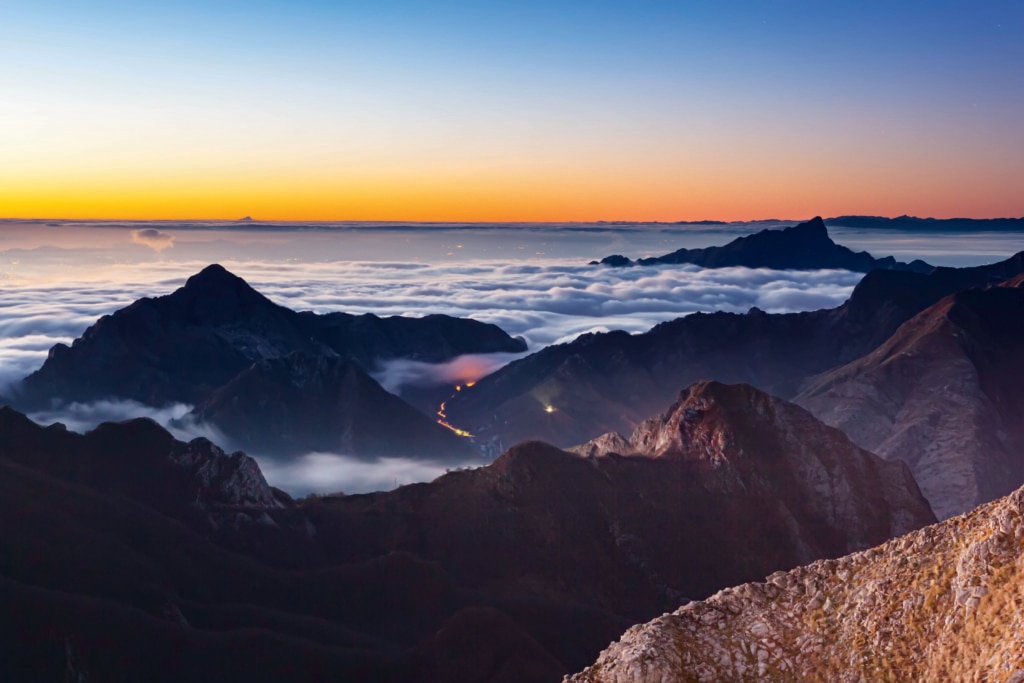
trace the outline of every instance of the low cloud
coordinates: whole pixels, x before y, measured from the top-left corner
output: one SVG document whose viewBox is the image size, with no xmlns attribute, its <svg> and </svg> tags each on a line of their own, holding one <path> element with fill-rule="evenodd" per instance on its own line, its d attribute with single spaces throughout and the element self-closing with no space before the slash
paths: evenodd
<svg viewBox="0 0 1024 683">
<path fill-rule="evenodd" d="M 382 363 L 370 374 L 388 391 L 398 394 L 405 387 L 431 387 L 441 385 L 461 385 L 475 382 L 492 373 L 513 360 L 523 357 L 529 353 L 493 353 L 491 354 L 466 354 L 444 363 L 429 363 L 404 359 L 397 359 Z"/>
<path fill-rule="evenodd" d="M 147 246 L 158 252 L 173 246 L 174 242 L 174 236 L 160 231 L 154 228 L 146 228 L 131 231 L 132 241 L 135 243 Z"/>
<path fill-rule="evenodd" d="M 268 482 L 294 496 L 302 496 L 311 493 L 334 493 L 341 492 L 349 494 L 391 490 L 406 484 L 430 481 L 459 466 L 454 464 L 402 458 L 383 458 L 371 460 L 336 454 L 315 452 L 294 459 L 284 460 L 255 456 Z M 487 464 L 479 460 L 465 462 L 461 466 L 475 467 Z"/>
<path fill-rule="evenodd" d="M 526 264 L 503 261 L 480 261 L 436 266 L 399 261 L 339 263 L 224 261 L 224 265 L 276 302 L 297 310 L 415 316 L 440 313 L 496 324 L 511 335 L 525 338 L 531 352 L 551 344 L 567 342 L 584 333 L 617 329 L 640 333 L 661 322 L 699 311 L 743 312 L 754 306 L 773 313 L 833 307 L 843 303 L 862 274 L 845 271 L 779 271 L 741 268 L 701 269 L 690 265 L 616 269 L 553 261 Z M 14 382 L 40 366 L 55 343 L 69 343 L 100 317 L 125 307 L 138 298 L 168 294 L 205 266 L 205 262 L 158 261 L 114 266 L 104 271 L 109 279 L 30 283 L 6 289 L 0 303 L 0 395 Z M 390 389 L 433 382 L 470 381 L 515 358 L 511 355 L 490 355 L 439 365 L 400 361 L 377 367 L 377 378 Z"/>
<path fill-rule="evenodd" d="M 115 400 L 111 399 L 85 403 L 58 404 L 49 409 L 29 413 L 28 417 L 39 424 L 48 425 L 59 421 L 71 431 L 85 433 L 105 422 L 117 422 L 144 417 L 150 418 L 168 430 L 176 439 L 187 441 L 203 436 L 226 450 L 234 450 L 226 437 L 212 425 L 196 421 L 190 413 L 192 406 L 180 403 L 169 404 L 161 407 L 148 406 L 132 400 Z"/>
</svg>

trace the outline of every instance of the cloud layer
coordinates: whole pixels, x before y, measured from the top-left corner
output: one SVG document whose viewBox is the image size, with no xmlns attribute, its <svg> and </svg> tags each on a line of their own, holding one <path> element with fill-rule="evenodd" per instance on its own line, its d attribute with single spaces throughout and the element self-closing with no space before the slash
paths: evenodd
<svg viewBox="0 0 1024 683">
<path fill-rule="evenodd" d="M 619 329 L 640 333 L 660 322 L 698 311 L 745 311 L 754 306 L 771 313 L 834 307 L 846 299 L 861 275 L 844 271 L 779 271 L 738 268 L 703 270 L 693 266 L 665 266 L 618 269 L 586 265 L 587 261 L 618 251 L 634 257 L 726 242 L 740 229 L 640 228 L 605 226 L 590 228 L 470 229 L 378 227 L 331 233 L 314 229 L 231 233 L 171 226 L 136 225 L 130 232 L 118 227 L 32 224 L 0 230 L 0 395 L 42 363 L 53 343 L 69 343 L 98 318 L 145 296 L 168 294 L 212 261 L 220 262 L 276 302 L 297 310 L 419 316 L 438 312 L 490 322 L 527 341 L 531 350 L 573 339 L 581 333 Z M 317 452 L 287 463 L 261 458 L 271 482 L 293 492 L 341 490 L 353 492 L 432 478 L 445 471 L 444 465 L 396 459 L 372 462 Z M 207 426 L 189 421 L 187 405 L 152 408 L 125 401 L 112 400 L 88 405 L 74 404 L 32 416 L 42 422 L 62 421 L 76 431 L 86 431 L 102 421 L 149 415 L 181 438 L 206 436 L 228 450 L 232 446 Z M 376 377 L 389 389 L 471 381 L 516 357 L 509 354 L 465 357 L 440 365 L 397 360 L 375 368 Z M 898 249 L 902 237 L 871 236 L 874 253 L 915 257 Z M 930 257 L 946 248 L 948 259 L 963 245 L 944 237 L 928 244 Z M 983 240 L 985 249 L 1010 252 L 1014 236 Z M 853 244 L 860 233 L 851 233 L 843 242 Z M 914 249 L 924 247 L 916 235 Z"/>
</svg>

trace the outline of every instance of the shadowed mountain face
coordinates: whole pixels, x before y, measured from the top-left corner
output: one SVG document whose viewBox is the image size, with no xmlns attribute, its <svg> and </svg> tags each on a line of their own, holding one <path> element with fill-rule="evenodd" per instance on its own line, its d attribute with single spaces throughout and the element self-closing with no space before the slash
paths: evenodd
<svg viewBox="0 0 1024 683">
<path fill-rule="evenodd" d="M 620 254 L 601 259 L 600 264 L 616 267 L 635 265 L 692 264 L 708 268 L 739 266 L 752 268 L 791 269 L 842 269 L 865 273 L 877 269 L 896 270 L 929 273 L 934 267 L 920 260 L 909 263 L 898 262 L 891 256 L 876 259 L 866 252 L 855 252 L 834 242 L 829 238 L 826 225 L 819 216 L 810 221 L 782 230 L 767 229 L 751 235 L 740 237 L 725 245 L 694 249 L 681 249 L 659 257 L 641 258 L 634 262 Z"/>
<path fill-rule="evenodd" d="M 462 582 L 507 596 L 538 594 L 567 598 L 631 616 L 660 611 L 688 597 L 704 596 L 720 587 L 819 557 L 840 555 L 935 520 L 904 465 L 885 462 L 853 445 L 840 431 L 823 426 L 804 410 L 747 387 L 711 383 L 692 386 L 666 414 L 643 425 L 629 454 L 574 455 L 534 441 L 513 447 L 487 468 L 449 474 L 430 484 L 407 486 L 393 492 L 327 499 L 314 522 L 324 535 L 347 539 L 338 552 L 355 556 L 404 550 L 439 561 Z"/>
<path fill-rule="evenodd" d="M 522 444 L 490 466 L 385 493 L 293 501 L 245 475 L 252 461 L 174 440 L 148 420 L 105 425 L 84 437 L 37 426 L 9 409 L 0 413 L 0 551 L 0 673 L 9 681 L 30 681 L 70 671 L 92 680 L 219 680 L 552 681 L 583 666 L 631 620 L 650 618 L 688 596 L 702 597 L 722 587 L 820 556 L 841 554 L 931 521 L 930 511 L 904 470 L 858 451 L 837 432 L 815 423 L 804 411 L 745 387 L 705 385 L 689 389 L 682 402 L 643 432 L 665 447 L 650 455 L 580 457 L 539 443 Z M 844 502 L 822 516 L 818 501 L 829 492 Z M 218 462 L 222 476 L 204 479 L 209 464 Z M 182 466 L 182 452 L 199 451 Z"/>
<path fill-rule="evenodd" d="M 805 379 L 860 357 L 887 340 L 902 323 L 945 296 L 964 289 L 992 285 L 1024 272 L 1024 252 L 1003 262 L 971 268 L 937 268 L 928 274 L 880 270 L 867 273 L 846 303 L 834 309 L 792 314 L 767 314 L 755 309 L 745 314 L 699 313 L 658 325 L 646 333 L 632 336 L 623 332 L 584 335 L 568 344 L 553 346 L 510 364 L 448 402 L 449 423 L 474 433 L 481 444 L 491 444 L 494 453 L 519 440 L 537 438 L 565 447 L 611 431 L 628 433 L 646 417 L 671 401 L 679 387 L 704 379 L 748 383 L 778 396 L 791 397 L 798 393 Z"/>
<path fill-rule="evenodd" d="M 1020 560 L 1021 541 L 1024 536 L 1024 489 L 959 517 L 920 530 L 867 551 L 769 576 L 766 582 L 737 586 L 628 630 L 585 670 L 567 680 L 577 683 L 658 683 L 669 681 L 823 680 L 844 682 L 897 680 L 918 681 L 974 680 L 1019 681 L 1024 677 L 1024 650 L 1019 643 L 1024 624 L 1021 596 L 1024 588 L 1024 564 Z"/>
<path fill-rule="evenodd" d="M 151 405 L 181 402 L 196 404 L 258 360 L 281 357 L 296 351 L 352 359 L 366 369 L 375 361 L 401 357 L 437 363 L 465 353 L 521 352 L 526 346 L 491 324 L 439 315 L 411 318 L 364 315 L 299 313 L 270 302 L 241 279 L 217 265 L 210 265 L 168 296 L 145 298 L 97 322 L 70 346 L 55 345 L 43 367 L 25 379 L 17 400 L 19 406 L 34 407 L 47 406 L 52 400 L 83 401 L 115 397 L 135 400 Z"/>
<path fill-rule="evenodd" d="M 339 453 L 369 457 L 391 456 L 426 457 L 463 462 L 473 454 L 468 440 L 443 427 L 385 390 L 353 361 L 336 357 L 314 356 L 297 352 L 285 357 L 258 361 L 211 395 L 195 412 L 199 419 L 214 424 L 238 446 L 258 453 L 299 454 L 313 451 Z"/>
<path fill-rule="evenodd" d="M 1019 389 L 1024 383 L 1024 296 L 1019 277 L 998 287 L 962 292 L 944 299 L 903 324 L 890 339 L 868 355 L 814 379 L 795 400 L 826 422 L 844 430 L 855 442 L 888 459 L 898 458 L 907 462 L 940 519 L 959 514 L 1005 494 L 1024 481 L 1024 400 Z"/>
</svg>

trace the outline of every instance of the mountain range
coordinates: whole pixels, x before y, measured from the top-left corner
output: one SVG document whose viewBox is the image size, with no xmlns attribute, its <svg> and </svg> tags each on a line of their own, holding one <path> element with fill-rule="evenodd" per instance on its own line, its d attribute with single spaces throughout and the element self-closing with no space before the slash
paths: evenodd
<svg viewBox="0 0 1024 683">
<path fill-rule="evenodd" d="M 865 252 L 855 252 L 832 241 L 828 234 L 825 222 L 818 216 L 810 221 L 783 229 L 765 229 L 753 234 L 737 238 L 725 245 L 693 249 L 680 249 L 662 256 L 643 258 L 633 261 L 621 255 L 609 256 L 590 264 L 617 267 L 638 265 L 645 266 L 667 264 L 691 264 L 706 268 L 716 268 L 740 266 L 751 268 L 792 269 L 843 269 L 858 272 L 866 272 L 877 269 L 898 270 L 925 273 L 931 272 L 934 267 L 918 259 L 910 263 L 897 262 L 893 257 L 876 258 Z"/>
<path fill-rule="evenodd" d="M 963 513 L 1009 492 L 1024 481 L 1024 403 L 1019 390 L 1024 380 L 1024 292 L 1020 275 L 996 287 L 959 292 L 944 298 L 903 324 L 884 344 L 865 356 L 814 378 L 794 400 L 827 423 L 840 428 L 860 445 L 885 458 L 907 461 L 940 519 Z"/>
<path fill-rule="evenodd" d="M 183 287 L 166 296 L 142 299 L 99 320 L 70 345 L 54 345 L 42 367 L 24 379 L 8 402 L 27 411 L 75 402 L 120 399 L 157 407 L 176 402 L 196 406 L 196 412 L 237 443 L 266 454 L 285 455 L 327 449 L 357 456 L 389 456 L 414 444 L 414 454 L 450 458 L 470 452 L 451 432 L 384 390 L 369 374 L 379 363 L 398 358 L 439 363 L 467 353 L 523 352 L 527 345 L 493 325 L 441 315 L 412 318 L 293 311 L 274 303 L 219 265 L 211 265 L 189 278 Z"/>
<path fill-rule="evenodd" d="M 935 520 L 904 466 L 879 460 L 799 408 L 746 387 L 711 384 L 692 386 L 646 433 L 658 443 L 676 444 L 647 454 L 582 456 L 534 442 L 512 448 L 491 465 L 384 493 L 292 499 L 267 485 L 254 462 L 241 454 L 227 455 L 204 440 L 179 443 L 149 419 L 102 425 L 85 436 L 35 424 L 8 408 L 0 411 L 0 590 L 7 606 L 0 618 L 0 673 L 9 681 L 38 680 L 71 671 L 80 679 L 191 680 L 254 679 L 433 681 L 550 681 L 582 667 L 631 622 L 650 618 L 690 597 L 703 598 L 726 585 L 867 547 Z"/>
<path fill-rule="evenodd" d="M 17 409 L 119 397 L 152 406 L 181 401 L 195 407 L 188 419 L 215 426 L 232 443 L 289 457 L 319 450 L 370 458 L 387 455 L 460 463 L 482 449 L 494 462 L 386 492 L 293 497 L 268 483 L 255 460 L 201 438 L 182 443 L 148 418 L 103 424 L 85 434 L 37 424 L 10 406 L 0 412 L 0 679 L 37 680 L 507 682 L 576 681 L 977 679 L 1023 682 L 1020 552 L 1024 521 L 1024 405 L 1018 391 L 1024 378 L 1024 252 L 998 263 L 971 268 L 874 268 L 838 308 L 794 314 L 695 314 L 659 325 L 644 334 L 595 333 L 533 353 L 458 391 L 444 405 L 446 419 L 473 442 L 383 389 L 370 374 L 379 362 L 401 358 L 437 363 L 467 353 L 522 351 L 525 344 L 491 325 L 441 316 L 398 318 L 295 312 L 273 303 L 218 265 L 206 268 L 169 296 L 145 299 L 100 320 L 70 346 L 58 345 L 12 399 Z M 818 220 L 707 257 L 710 264 L 765 240 L 797 239 L 811 250 L 833 244 Z"/>
<path fill-rule="evenodd" d="M 1019 367 L 1016 349 L 1017 287 L 990 288 L 1024 273 L 1024 253 L 994 264 L 969 268 L 937 268 L 927 274 L 880 270 L 866 274 L 847 301 L 837 308 L 794 314 L 770 314 L 754 309 L 745 314 L 699 313 L 658 325 L 642 335 L 617 332 L 584 335 L 569 343 L 552 346 L 507 365 L 448 402 L 449 422 L 475 434 L 479 442 L 497 451 L 519 439 L 538 438 L 566 448 L 608 432 L 630 433 L 649 414 L 672 399 L 676 387 L 705 379 L 748 383 L 774 395 L 793 399 L 819 414 L 825 422 L 847 429 L 858 444 L 910 463 L 936 510 L 945 518 L 1010 491 L 1024 476 L 1016 438 L 1018 433 L 1012 380 Z M 920 313 L 922 320 L 942 317 L 945 297 L 958 293 L 959 300 L 975 306 L 974 323 L 964 319 L 959 348 L 912 377 L 892 370 L 910 365 L 887 358 L 893 348 L 902 348 L 915 325 L 907 322 Z M 876 364 L 888 373 L 873 395 L 855 382 L 841 383 L 838 379 L 860 377 Z M 901 392 L 917 394 L 918 404 L 903 400 Z M 959 448 L 973 438 L 971 450 Z"/>
</svg>

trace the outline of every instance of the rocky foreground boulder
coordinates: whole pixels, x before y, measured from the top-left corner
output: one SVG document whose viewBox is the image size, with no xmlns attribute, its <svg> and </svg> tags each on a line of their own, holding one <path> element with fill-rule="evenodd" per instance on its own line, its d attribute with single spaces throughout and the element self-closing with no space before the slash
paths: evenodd
<svg viewBox="0 0 1024 683">
<path fill-rule="evenodd" d="M 775 572 L 762 583 L 750 583 L 726 590 L 630 629 L 583 672 L 565 679 L 574 683 L 660 683 L 671 681 L 821 680 L 826 681 L 914 681 L 977 680 L 1019 683 L 1024 680 L 1024 528 L 1024 488 L 968 513 L 838 560 L 824 560 L 787 572 Z"/>
</svg>

